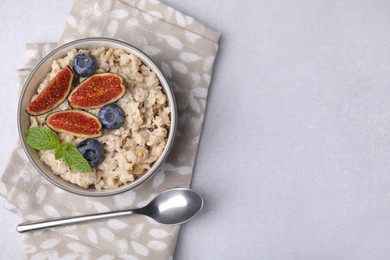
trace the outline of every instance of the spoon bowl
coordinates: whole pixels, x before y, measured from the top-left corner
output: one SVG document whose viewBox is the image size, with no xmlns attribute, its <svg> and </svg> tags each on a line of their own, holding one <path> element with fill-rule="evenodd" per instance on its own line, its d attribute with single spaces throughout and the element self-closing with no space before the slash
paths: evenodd
<svg viewBox="0 0 390 260">
<path fill-rule="evenodd" d="M 192 219 L 202 210 L 204 201 L 202 197 L 195 191 L 187 188 L 174 188 L 162 192 L 158 195 L 144 207 L 136 209 L 101 213 L 88 215 L 65 218 L 23 223 L 18 225 L 15 229 L 20 233 L 44 229 L 53 227 L 79 223 L 102 219 L 127 216 L 135 214 L 141 214 L 149 217 L 162 224 L 167 224 L 171 225 L 184 223 Z"/>
<path fill-rule="evenodd" d="M 150 202 L 149 204 L 142 208 L 135 210 L 137 214 L 142 214 L 150 217 L 156 221 L 162 224 L 181 224 L 186 222 L 190 220 L 198 214 L 203 207 L 203 199 L 199 194 L 192 190 L 184 188 L 177 188 L 173 189 L 167 190 L 161 193 Z"/>
</svg>

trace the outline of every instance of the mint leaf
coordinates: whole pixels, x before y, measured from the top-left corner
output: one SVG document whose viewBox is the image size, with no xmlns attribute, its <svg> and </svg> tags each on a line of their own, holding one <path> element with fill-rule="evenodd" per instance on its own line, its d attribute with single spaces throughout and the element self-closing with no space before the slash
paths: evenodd
<svg viewBox="0 0 390 260">
<path fill-rule="evenodd" d="M 68 166 L 81 173 L 90 172 L 92 169 L 88 162 L 79 151 L 77 148 L 69 144 L 66 148 L 62 150 L 64 161 Z"/>
<path fill-rule="evenodd" d="M 35 149 L 44 151 L 47 150 L 54 149 L 58 146 L 60 142 L 56 134 L 54 133 L 48 128 L 46 127 L 36 126 L 29 129 L 29 130 L 26 134 L 26 141 L 28 145 Z"/>
<path fill-rule="evenodd" d="M 57 160 L 63 157 L 64 151 L 64 150 L 68 149 L 69 146 L 73 146 L 70 143 L 66 142 L 64 143 L 62 143 L 58 145 L 55 149 L 55 159 L 57 159 Z"/>
<path fill-rule="evenodd" d="M 64 161 L 68 166 L 77 171 L 83 173 L 91 171 L 92 169 L 88 162 L 79 151 L 78 149 L 71 144 L 66 142 L 62 144 L 56 134 L 46 127 L 37 126 L 30 128 L 26 135 L 26 141 L 28 145 L 35 149 L 44 151 L 45 150 L 55 149 L 54 156 L 55 154 L 55 159 L 59 159 L 63 157 Z"/>
</svg>

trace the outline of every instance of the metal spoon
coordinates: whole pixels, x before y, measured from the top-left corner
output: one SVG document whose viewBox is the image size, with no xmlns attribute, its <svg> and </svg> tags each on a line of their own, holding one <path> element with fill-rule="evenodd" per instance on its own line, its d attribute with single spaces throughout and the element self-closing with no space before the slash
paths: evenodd
<svg viewBox="0 0 390 260">
<path fill-rule="evenodd" d="M 80 216 L 58 219 L 42 221 L 22 223 L 17 226 L 16 229 L 20 233 L 53 227 L 90 221 L 115 217 L 127 216 L 135 214 L 141 214 L 149 217 L 162 224 L 182 224 L 192 219 L 200 212 L 203 207 L 203 199 L 198 193 L 190 189 L 184 188 L 173 188 L 165 191 L 156 196 L 149 204 L 141 208 L 135 209 L 102 213 Z"/>
</svg>

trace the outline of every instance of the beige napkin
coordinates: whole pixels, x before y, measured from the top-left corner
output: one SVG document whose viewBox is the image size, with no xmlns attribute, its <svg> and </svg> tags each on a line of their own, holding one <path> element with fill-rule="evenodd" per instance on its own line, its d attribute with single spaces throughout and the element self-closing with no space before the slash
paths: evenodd
<svg viewBox="0 0 390 260">
<path fill-rule="evenodd" d="M 172 152 L 160 171 L 144 185 L 132 191 L 114 196 L 102 198 L 88 198 L 71 194 L 54 187 L 42 178 L 29 162 L 20 144 L 13 151 L 10 161 L 2 177 L 0 192 L 7 200 L 6 208 L 22 216 L 24 220 L 38 220 L 132 208 L 144 205 L 159 192 L 169 188 L 189 186 L 191 178 L 203 122 L 204 113 L 214 60 L 217 53 L 219 34 L 191 18 L 155 0 L 138 1 L 134 0 L 75 0 L 71 13 L 68 18 L 65 30 L 60 40 L 60 44 L 75 39 L 94 36 L 102 36 L 120 39 L 136 46 L 149 55 L 165 73 L 173 86 L 178 103 L 179 115 L 178 132 Z M 161 225 L 143 216 L 132 216 L 64 227 L 24 234 L 24 254 L 27 259 L 160 259 L 171 259 L 173 255 L 180 226 Z M 57 45 L 55 44 L 27 44 L 28 60 L 24 69 L 18 71 L 19 81 L 21 86 L 34 65 Z"/>
</svg>

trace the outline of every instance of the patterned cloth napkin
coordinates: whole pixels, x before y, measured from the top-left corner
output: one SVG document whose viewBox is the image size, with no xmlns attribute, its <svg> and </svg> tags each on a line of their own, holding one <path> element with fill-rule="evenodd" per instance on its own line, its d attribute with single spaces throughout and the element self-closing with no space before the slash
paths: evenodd
<svg viewBox="0 0 390 260">
<path fill-rule="evenodd" d="M 25 68 L 18 71 L 20 87 L 30 72 L 33 66 L 58 45 L 79 38 L 98 36 L 117 38 L 127 42 L 141 49 L 153 59 L 169 79 L 174 89 L 178 105 L 179 122 L 177 135 L 172 152 L 160 171 L 145 184 L 131 191 L 111 197 L 93 198 L 71 194 L 55 187 L 42 178 L 29 162 L 20 144 L 14 149 L 7 167 L 2 176 L 0 192 L 7 200 L 6 207 L 21 216 L 24 221 L 30 221 L 126 209 L 143 206 L 158 193 L 171 187 L 188 187 L 190 183 L 203 121 L 204 113 L 214 60 L 217 53 L 219 34 L 191 18 L 155 0 L 75 0 L 71 13 L 68 18 L 65 30 L 59 42 L 55 44 L 26 44 L 28 59 Z M 171 259 L 173 255 L 180 226 L 161 225 L 145 217 L 135 215 L 130 217 L 105 220 L 23 234 L 24 256 L 28 259 Z"/>
</svg>

